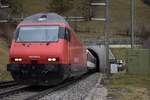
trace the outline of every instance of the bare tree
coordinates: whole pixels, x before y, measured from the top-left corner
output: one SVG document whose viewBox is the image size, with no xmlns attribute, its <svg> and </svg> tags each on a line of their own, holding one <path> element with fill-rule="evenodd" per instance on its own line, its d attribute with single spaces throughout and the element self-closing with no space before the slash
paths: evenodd
<svg viewBox="0 0 150 100">
<path fill-rule="evenodd" d="M 9 4 L 11 9 L 11 13 L 15 15 L 21 14 L 23 11 L 23 4 L 22 0 L 8 0 L 8 4 Z"/>
<path fill-rule="evenodd" d="M 73 0 L 51 0 L 47 1 L 49 2 L 48 10 L 52 12 L 62 13 L 72 8 L 73 2 Z"/>
</svg>

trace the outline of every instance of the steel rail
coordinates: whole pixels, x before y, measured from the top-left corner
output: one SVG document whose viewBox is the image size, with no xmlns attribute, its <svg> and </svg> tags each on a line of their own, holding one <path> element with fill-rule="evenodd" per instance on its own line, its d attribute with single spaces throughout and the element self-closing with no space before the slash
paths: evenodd
<svg viewBox="0 0 150 100">
<path fill-rule="evenodd" d="M 13 82 L 15 81 L 12 80 L 10 81 L 1 81 L 0 84 L 8 83 Z"/>
<path fill-rule="evenodd" d="M 5 82 L 0 82 L 0 89 L 12 86 L 17 85 L 17 82 L 13 81 L 3 81 Z"/>
<path fill-rule="evenodd" d="M 12 88 L 5 91 L 0 91 L 0 99 L 2 99 L 2 98 L 10 95 L 20 91 L 24 89 L 30 87 L 27 85 L 21 85 L 23 86 L 13 87 Z"/>
</svg>

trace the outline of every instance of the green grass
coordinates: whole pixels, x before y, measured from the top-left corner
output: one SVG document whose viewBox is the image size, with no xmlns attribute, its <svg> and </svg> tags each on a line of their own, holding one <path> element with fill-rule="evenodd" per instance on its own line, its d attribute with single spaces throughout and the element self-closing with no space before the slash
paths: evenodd
<svg viewBox="0 0 150 100">
<path fill-rule="evenodd" d="M 126 73 L 121 73 L 113 75 L 111 81 L 110 80 L 110 85 L 108 85 L 109 89 L 109 96 L 114 97 L 112 98 L 116 98 L 116 100 L 150 100 L 150 87 L 149 82 L 150 84 L 150 80 L 149 76 L 134 75 L 130 75 Z"/>
<path fill-rule="evenodd" d="M 112 49 L 112 51 L 114 55 L 114 56 L 117 58 L 115 59 L 126 60 L 127 49 L 122 48 L 120 49 Z"/>
<path fill-rule="evenodd" d="M 8 80 L 12 79 L 9 72 L 7 72 L 6 67 L 6 66 L 8 63 L 8 46 L 6 41 L 7 40 L 1 37 L 0 38 L 0 80 Z"/>
<path fill-rule="evenodd" d="M 84 41 L 85 39 L 85 41 L 88 40 L 86 41 L 98 39 L 103 35 L 99 33 L 100 34 L 96 33 L 87 33 L 83 32 L 85 33 L 79 32 L 77 32 L 77 35 L 80 39 Z"/>
<path fill-rule="evenodd" d="M 130 0 L 116 0 L 110 2 L 110 12 L 109 10 L 110 19 L 109 32 L 114 33 L 127 33 L 125 32 L 129 31 L 130 23 Z M 87 39 L 90 40 L 96 39 L 99 37 L 104 36 L 103 31 L 104 33 L 104 22 L 96 21 L 89 21 L 85 22 L 71 22 L 71 24 L 75 30 L 79 31 L 78 36 L 83 40 Z M 148 6 L 141 1 L 143 0 L 136 0 L 136 9 L 137 7 L 136 14 L 136 30 L 140 33 L 143 26 L 144 25 L 148 27 L 150 20 L 149 15 L 150 17 L 150 6 Z M 35 13 L 46 12 L 48 12 L 47 6 L 48 6 L 47 0 L 23 0 L 24 16 L 28 16 Z M 64 16 L 83 16 L 86 11 L 85 11 L 84 6 L 86 7 L 86 3 L 85 4 L 83 3 L 87 0 L 73 0 L 75 1 L 73 5 L 72 4 L 72 9 L 71 9 L 68 11 L 63 13 Z M 126 36 L 114 35 L 110 34 L 110 37 L 117 38 L 129 38 Z M 98 12 L 101 17 L 103 16 L 104 9 L 102 8 L 100 8 Z M 138 32 L 137 34 L 139 34 Z M 85 33 L 87 34 L 84 34 Z"/>
<path fill-rule="evenodd" d="M 46 12 L 47 10 L 47 0 L 23 0 L 23 1 L 24 15 L 27 16 L 35 13 Z"/>
<path fill-rule="evenodd" d="M 111 1 L 110 6 L 111 4 L 110 8 L 110 12 L 111 20 L 110 26 L 111 32 L 117 32 L 117 31 L 119 32 L 124 30 L 124 31 L 128 30 L 126 29 L 129 28 L 130 22 L 130 0 L 114 0 L 116 1 Z M 141 27 L 139 29 L 139 26 L 145 25 L 149 25 L 150 21 L 149 17 L 150 15 L 150 7 L 143 3 L 142 0 L 136 0 L 136 22 L 138 29 L 138 31 Z"/>
<path fill-rule="evenodd" d="M 115 75 L 114 74 L 111 81 L 112 87 L 124 87 L 129 86 L 129 87 L 134 85 L 136 87 L 150 88 L 149 82 L 150 84 L 150 80 L 149 76 L 143 75 L 144 76 L 140 75 L 131 75 L 127 73 L 119 73 Z"/>
<path fill-rule="evenodd" d="M 110 84 L 108 86 L 109 92 L 109 96 L 113 98 L 113 100 L 150 100 L 150 74 L 149 76 L 147 75 L 133 75 L 129 74 L 124 71 L 125 72 L 121 72 L 117 74 L 115 74 L 113 75 L 110 81 Z M 119 59 L 126 60 L 126 53 L 127 49 L 112 49 L 112 51 L 116 58 Z"/>
</svg>

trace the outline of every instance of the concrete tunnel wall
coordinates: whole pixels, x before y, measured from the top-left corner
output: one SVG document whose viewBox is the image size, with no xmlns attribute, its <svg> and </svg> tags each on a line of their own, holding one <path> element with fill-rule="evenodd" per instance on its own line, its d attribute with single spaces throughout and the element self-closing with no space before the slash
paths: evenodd
<svg viewBox="0 0 150 100">
<path fill-rule="evenodd" d="M 106 69 L 106 49 L 104 45 L 90 45 L 92 46 L 87 46 L 87 49 L 92 50 L 97 54 L 99 61 L 99 66 L 98 64 L 99 70 L 99 72 L 105 73 Z"/>
</svg>

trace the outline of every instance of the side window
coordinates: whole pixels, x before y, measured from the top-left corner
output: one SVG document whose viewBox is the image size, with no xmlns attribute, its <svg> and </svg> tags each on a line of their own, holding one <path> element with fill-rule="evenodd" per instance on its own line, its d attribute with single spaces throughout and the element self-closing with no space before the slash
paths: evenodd
<svg viewBox="0 0 150 100">
<path fill-rule="evenodd" d="M 68 41 L 72 40 L 71 39 L 71 31 L 69 29 L 65 29 L 65 39 Z"/>
<path fill-rule="evenodd" d="M 16 40 L 17 39 L 19 34 L 19 29 L 21 28 L 15 28 L 17 29 L 13 32 L 13 36 Z"/>
</svg>

